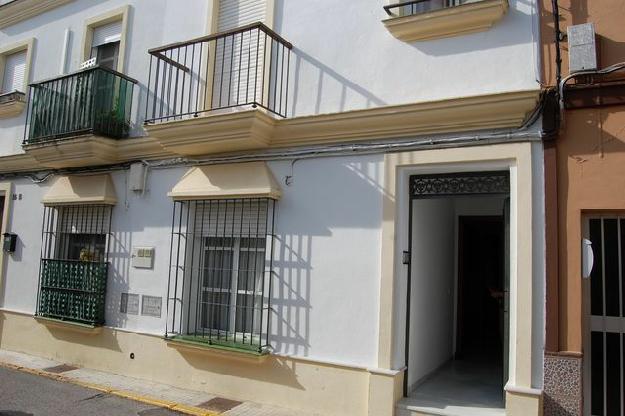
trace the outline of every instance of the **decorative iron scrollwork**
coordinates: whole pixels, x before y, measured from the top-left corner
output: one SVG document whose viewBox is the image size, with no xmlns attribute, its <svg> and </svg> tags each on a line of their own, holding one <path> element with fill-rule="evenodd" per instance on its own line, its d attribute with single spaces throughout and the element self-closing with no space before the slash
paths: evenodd
<svg viewBox="0 0 625 416">
<path fill-rule="evenodd" d="M 508 194 L 510 190 L 509 172 L 505 171 L 496 171 L 494 172 L 476 172 L 447 174 L 415 175 L 410 177 L 410 192 L 411 198 L 420 198 L 443 197 L 469 195 L 497 195 Z"/>
</svg>

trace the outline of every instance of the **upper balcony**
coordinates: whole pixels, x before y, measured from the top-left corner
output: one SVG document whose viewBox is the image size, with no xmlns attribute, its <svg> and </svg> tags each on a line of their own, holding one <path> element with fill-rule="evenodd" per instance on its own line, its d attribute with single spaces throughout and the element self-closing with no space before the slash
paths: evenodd
<svg viewBox="0 0 625 416">
<path fill-rule="evenodd" d="M 503 17 L 508 9 L 508 0 L 410 0 L 389 4 L 383 7 L 389 18 L 383 21 L 390 33 L 398 39 L 409 42 L 422 41 L 467 34 L 487 30 Z"/>
<path fill-rule="evenodd" d="M 137 81 L 111 69 L 95 66 L 63 76 L 31 84 L 30 89 L 24 140 L 23 145 L 24 149 L 44 165 L 52 167 L 66 167 L 90 164 L 103 164 L 114 160 L 112 139 L 121 139 L 129 136 L 133 91 Z"/>
<path fill-rule="evenodd" d="M 155 137 L 165 149 L 182 155 L 195 155 L 225 151 L 268 147 L 270 139 L 269 134 L 273 120 L 287 117 L 289 86 L 289 68 L 292 45 L 265 25 L 259 22 L 228 31 L 184 42 L 180 42 L 149 50 L 151 56 L 148 83 L 150 91 L 146 108 L 146 127 L 151 136 Z"/>
</svg>

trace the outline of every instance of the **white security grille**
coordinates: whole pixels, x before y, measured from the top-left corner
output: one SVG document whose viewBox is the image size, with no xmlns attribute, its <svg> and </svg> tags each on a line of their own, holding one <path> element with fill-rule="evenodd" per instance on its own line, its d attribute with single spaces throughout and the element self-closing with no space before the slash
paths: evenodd
<svg viewBox="0 0 625 416">
<path fill-rule="evenodd" d="M 25 81 L 26 59 L 27 51 L 23 51 L 17 52 L 7 56 L 5 61 L 4 74 L 2 88 L 2 93 L 7 93 L 15 91 L 25 92 Z"/>
<path fill-rule="evenodd" d="M 625 217 L 602 217 L 588 219 L 586 237 L 591 241 L 594 258 L 594 263 L 589 280 L 584 283 L 588 302 L 585 303 L 587 320 L 584 353 L 584 383 L 585 387 L 584 414 L 595 416 L 625 415 L 625 344 L 625 283 L 623 276 L 625 265 Z"/>
</svg>

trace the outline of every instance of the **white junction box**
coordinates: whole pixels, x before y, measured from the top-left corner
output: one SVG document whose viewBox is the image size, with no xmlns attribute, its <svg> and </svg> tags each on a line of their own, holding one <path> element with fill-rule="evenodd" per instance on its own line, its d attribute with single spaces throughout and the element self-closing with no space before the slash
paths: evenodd
<svg viewBox="0 0 625 416">
<path fill-rule="evenodd" d="M 147 268 L 151 269 L 153 267 L 154 253 L 154 247 L 134 247 L 132 250 L 132 258 L 131 263 L 133 267 L 138 268 Z"/>
<path fill-rule="evenodd" d="M 586 23 L 567 27 L 567 33 L 569 48 L 569 71 L 572 73 L 587 70 L 595 70 L 599 67 L 598 59 L 595 27 L 593 23 Z"/>
</svg>

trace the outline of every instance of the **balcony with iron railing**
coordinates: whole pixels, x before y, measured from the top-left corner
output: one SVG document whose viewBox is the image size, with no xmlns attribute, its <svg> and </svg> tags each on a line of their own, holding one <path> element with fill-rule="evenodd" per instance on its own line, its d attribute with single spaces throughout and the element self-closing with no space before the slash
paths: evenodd
<svg viewBox="0 0 625 416">
<path fill-rule="evenodd" d="M 84 135 L 95 135 L 118 139 L 128 137 L 130 129 L 130 118 L 134 85 L 137 81 L 113 70 L 100 67 L 93 67 L 52 79 L 30 84 L 29 103 L 27 110 L 27 123 L 25 128 L 24 145 L 39 144 Z"/>
<path fill-rule="evenodd" d="M 200 154 L 223 150 L 245 149 L 266 146 L 267 139 L 257 127 L 288 116 L 289 76 L 290 57 L 292 45 L 275 32 L 262 23 L 258 22 L 232 30 L 151 49 L 148 82 L 149 91 L 145 117 L 146 128 L 166 149 L 183 154 Z"/>
<path fill-rule="evenodd" d="M 383 7 L 389 18 L 383 21 L 390 33 L 398 39 L 409 42 L 429 40 L 447 37 L 456 36 L 487 30 L 503 17 L 508 8 L 508 0 L 408 0 L 388 4 Z"/>
<path fill-rule="evenodd" d="M 108 268 L 108 262 L 98 262 L 74 260 L 41 259 L 40 284 L 37 311 L 37 316 L 97 326 L 104 324 L 105 312 L 105 303 Z"/>
</svg>

